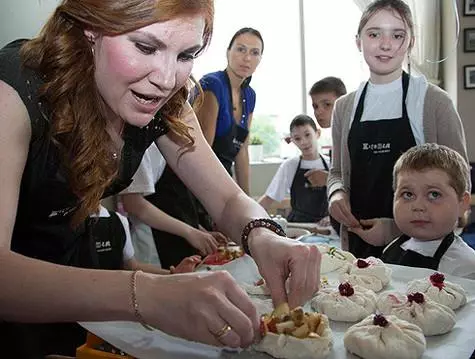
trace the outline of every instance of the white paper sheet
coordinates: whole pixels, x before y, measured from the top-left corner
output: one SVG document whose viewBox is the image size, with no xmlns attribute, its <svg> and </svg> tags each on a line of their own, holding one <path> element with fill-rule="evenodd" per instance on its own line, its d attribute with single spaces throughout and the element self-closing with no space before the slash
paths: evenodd
<svg viewBox="0 0 475 359">
<path fill-rule="evenodd" d="M 81 323 L 84 327 L 120 349 L 138 358 L 146 359 L 221 358 L 271 358 L 267 355 L 249 350 L 239 352 L 223 350 L 209 346 L 190 342 L 177 338 L 171 337 L 157 330 L 153 331 L 148 331 L 138 324 L 129 322 L 104 322 L 102 323 Z M 475 347 L 475 281 L 447 275 L 445 279 L 462 285 L 468 294 L 468 302 L 464 307 L 456 311 L 457 322 L 452 331 L 444 335 L 427 337 L 427 349 L 424 354 L 423 359 L 460 359 L 469 358 Z M 244 256 L 219 268 L 229 271 L 238 283 L 253 283 L 260 278 L 254 261 L 249 256 Z M 432 270 L 391 265 L 393 270 L 392 283 L 385 289 L 388 291 L 393 290 L 405 291 L 406 283 L 411 280 L 426 277 L 434 272 Z M 331 321 L 330 325 L 334 336 L 334 347 L 328 359 L 358 358 L 346 352 L 343 343 L 343 335 L 351 324 Z M 254 299 L 260 313 L 271 311 L 271 301 L 258 297 Z M 337 273 L 326 274 L 332 285 L 337 285 Z M 307 303 L 306 309 L 311 310 Z"/>
</svg>

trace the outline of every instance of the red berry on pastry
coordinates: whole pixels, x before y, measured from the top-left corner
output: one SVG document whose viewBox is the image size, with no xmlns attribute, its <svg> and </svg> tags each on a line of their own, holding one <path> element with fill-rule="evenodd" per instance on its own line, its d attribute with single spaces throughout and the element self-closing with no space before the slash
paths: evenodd
<svg viewBox="0 0 475 359">
<path fill-rule="evenodd" d="M 340 293 L 342 296 L 346 296 L 348 297 L 353 295 L 354 294 L 354 290 L 350 283 L 346 282 L 339 285 L 338 289 Z"/>
<path fill-rule="evenodd" d="M 419 304 L 425 303 L 424 302 L 424 296 L 422 293 L 418 292 L 410 294 L 407 296 L 409 303 L 415 302 Z"/>
<path fill-rule="evenodd" d="M 436 272 L 430 276 L 430 280 L 432 284 L 432 285 L 438 287 L 440 290 L 446 285 L 444 284 L 445 276 L 441 273 Z"/>
<path fill-rule="evenodd" d="M 369 263 L 366 261 L 362 259 L 358 259 L 356 264 L 357 264 L 358 269 L 359 268 L 365 268 L 369 266 Z"/>
<path fill-rule="evenodd" d="M 384 316 L 380 314 L 378 314 L 374 316 L 373 323 L 375 325 L 381 326 L 382 327 L 386 327 L 388 324 L 388 322 Z"/>
</svg>

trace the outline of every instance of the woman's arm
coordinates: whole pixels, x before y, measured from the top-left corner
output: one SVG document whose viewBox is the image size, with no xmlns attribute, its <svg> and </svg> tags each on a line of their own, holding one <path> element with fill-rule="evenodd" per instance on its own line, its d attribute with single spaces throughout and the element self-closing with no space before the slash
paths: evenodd
<svg viewBox="0 0 475 359">
<path fill-rule="evenodd" d="M 236 242 L 241 244 L 241 234 L 244 227 L 252 219 L 268 217 L 266 211 L 242 191 L 227 173 L 206 142 L 194 113 L 189 109 L 184 121 L 190 128 L 195 141 L 194 147 L 185 152 L 168 136 L 162 136 L 157 140 L 157 144 L 168 163 L 185 184 L 198 198 L 205 207 L 220 229 Z M 287 301 L 291 307 L 301 305 L 311 297 L 317 289 L 319 284 L 321 255 L 315 246 L 309 246 L 285 239 L 265 228 L 255 228 L 250 233 L 248 239 L 249 248 L 264 278 L 269 286 L 275 306 Z M 290 294 L 286 294 L 285 283 L 290 274 Z"/>
<path fill-rule="evenodd" d="M 199 124 L 206 140 L 211 147 L 215 137 L 219 106 L 216 96 L 210 91 L 204 91 L 203 101 L 201 107 L 196 111 L 196 115 L 199 121 Z"/>
<path fill-rule="evenodd" d="M 10 251 L 10 246 L 15 220 L 21 180 L 28 153 L 31 129 L 27 111 L 16 91 L 0 80 L 0 184 L 0 236 L 0 285 L 2 292 L 0 299 L 0 318 L 4 320 L 37 322 L 56 321 L 99 320 L 133 320 L 133 310 L 130 300 L 130 273 L 122 272 L 84 270 L 56 265 L 28 258 Z"/>
<path fill-rule="evenodd" d="M 250 220 L 256 218 L 269 217 L 264 209 L 242 191 L 227 173 L 207 144 L 194 113 L 189 108 L 184 122 L 191 127 L 191 133 L 195 140 L 195 145 L 193 149 L 188 151 L 182 151 L 179 144 L 173 142 L 169 136 L 162 136 L 156 141 L 160 150 L 173 170 L 202 203 L 217 225 L 218 229 L 224 232 L 235 242 L 240 243 L 241 231 Z"/>
<path fill-rule="evenodd" d="M 125 211 L 129 214 L 134 216 L 142 222 L 153 228 L 179 236 L 186 239 L 191 245 L 199 250 L 203 254 L 209 254 L 213 253 L 217 250 L 218 244 L 214 237 L 210 234 L 195 228 L 167 214 L 148 201 L 140 193 L 130 193 L 121 196 Z"/>
</svg>

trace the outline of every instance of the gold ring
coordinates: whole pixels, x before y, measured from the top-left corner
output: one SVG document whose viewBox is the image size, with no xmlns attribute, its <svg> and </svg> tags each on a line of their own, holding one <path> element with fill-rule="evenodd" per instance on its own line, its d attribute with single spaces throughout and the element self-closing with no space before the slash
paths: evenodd
<svg viewBox="0 0 475 359">
<path fill-rule="evenodd" d="M 220 339 L 229 333 L 232 329 L 228 324 L 225 324 L 218 332 L 214 334 L 218 339 Z"/>
</svg>

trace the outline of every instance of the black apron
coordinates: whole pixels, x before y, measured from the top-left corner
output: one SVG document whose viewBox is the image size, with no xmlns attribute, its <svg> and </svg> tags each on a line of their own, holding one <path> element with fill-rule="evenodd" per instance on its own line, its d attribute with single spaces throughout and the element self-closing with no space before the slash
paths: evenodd
<svg viewBox="0 0 475 359">
<path fill-rule="evenodd" d="M 306 179 L 305 174 L 309 169 L 301 169 L 301 159 L 300 157 L 296 173 L 295 173 L 291 187 L 291 211 L 288 216 L 287 220 L 290 222 L 317 222 L 328 215 L 328 202 L 326 190 L 326 187 L 311 187 L 308 180 Z M 320 155 L 325 170 L 328 171 L 329 169 L 328 165 L 322 156 Z"/>
<path fill-rule="evenodd" d="M 438 270 L 441 258 L 442 258 L 454 241 L 455 237 L 453 232 L 451 232 L 443 239 L 433 257 L 428 257 L 411 250 L 404 250 L 401 245 L 411 238 L 406 235 L 402 235 L 391 244 L 388 247 L 382 254 L 381 258 L 385 263 L 401 265 L 412 267 L 425 268 L 436 270 Z"/>
<path fill-rule="evenodd" d="M 197 200 L 169 166 L 167 164 L 162 175 L 155 186 L 155 193 L 145 197 L 148 201 L 169 215 L 197 229 L 200 221 L 197 209 Z M 186 257 L 198 254 L 197 250 L 189 244 L 187 240 L 179 236 L 152 228 L 152 232 L 162 267 L 168 270 L 171 265 L 176 266 Z"/>
<path fill-rule="evenodd" d="M 124 266 L 123 259 L 123 250 L 125 246 L 126 238 L 126 233 L 121 220 L 114 211 L 109 212 L 110 217 L 101 217 L 91 218 L 92 222 L 92 236 L 100 268 L 112 270 L 122 270 Z"/>
<path fill-rule="evenodd" d="M 359 100 L 348 138 L 348 145 L 351 163 L 350 191 L 351 190 L 350 202 L 352 213 L 359 220 L 377 218 L 393 218 L 393 202 L 392 179 L 393 166 L 401 154 L 416 144 L 411 128 L 406 106 L 406 100 L 409 83 L 409 75 L 403 71 L 402 78 L 403 95 L 402 100 L 402 117 L 394 119 L 383 119 L 375 121 L 368 121 L 360 122 L 364 111 L 364 102 L 368 84 L 366 84 Z M 379 257 L 385 247 L 377 247 L 367 243 L 354 233 L 348 232 L 349 251 L 357 257 L 364 258 L 371 256 Z"/>
<path fill-rule="evenodd" d="M 74 357 L 76 348 L 85 343 L 86 337 L 86 331 L 78 323 L 3 323 L 0 327 L 0 334 L 5 344 L 3 354 L 9 358 L 21 358 L 30 359 L 42 358 L 49 354 L 62 354 Z M 90 218 L 88 226 L 94 249 L 94 264 L 95 268 L 118 270 L 123 269 L 123 250 L 126 238 L 126 234 L 122 223 L 115 212 L 110 212 L 110 217 Z M 77 261 L 88 261 L 85 256 L 91 253 L 83 247 L 83 251 L 79 253 Z M 84 243 L 89 243 L 85 238 Z"/>
<path fill-rule="evenodd" d="M 249 133 L 249 130 L 237 124 L 234 118 L 232 117 L 231 126 L 227 133 L 223 136 L 215 137 L 212 147 L 213 150 L 229 174 L 232 176 L 232 166 L 236 157 L 239 152 Z M 225 71 L 227 83 L 230 99 L 229 98 L 230 113 L 233 114 L 232 92 L 229 77 Z M 241 102 L 242 109 L 241 113 L 244 113 L 244 106 Z M 244 97 L 244 92 L 241 88 L 241 96 Z"/>
</svg>

